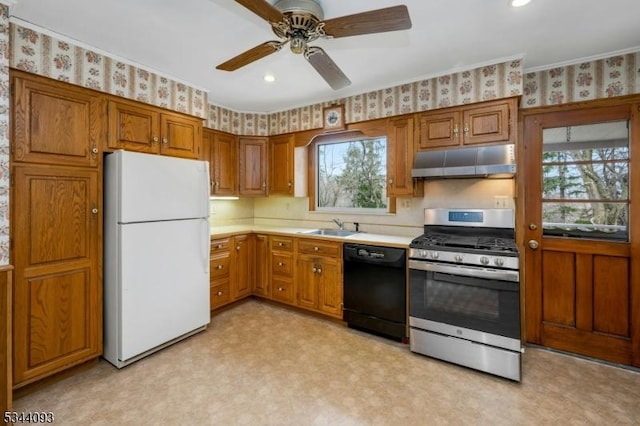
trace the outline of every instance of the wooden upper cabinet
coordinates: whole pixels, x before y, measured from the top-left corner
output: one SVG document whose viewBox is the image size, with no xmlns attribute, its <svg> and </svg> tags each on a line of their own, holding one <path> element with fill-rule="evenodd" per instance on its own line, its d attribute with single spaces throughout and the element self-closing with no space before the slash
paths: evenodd
<svg viewBox="0 0 640 426">
<path fill-rule="evenodd" d="M 268 137 L 240 137 L 238 142 L 239 146 L 239 194 L 250 196 L 263 196 L 267 195 L 267 151 Z"/>
<path fill-rule="evenodd" d="M 122 149 L 139 152 L 161 154 L 186 158 L 199 158 L 200 154 L 202 137 L 202 122 L 197 118 L 170 112 L 142 103 L 122 99 L 110 98 L 108 107 L 109 125 L 108 149 Z"/>
<path fill-rule="evenodd" d="M 105 97 L 92 91 L 65 83 L 23 73 L 12 71 L 13 102 L 12 106 L 13 124 L 12 160 L 21 162 L 86 166 L 95 167 L 98 163 L 98 155 L 105 132 L 105 111 L 104 107 Z"/>
<path fill-rule="evenodd" d="M 423 187 L 423 180 L 417 181 L 412 178 L 411 173 L 413 165 L 414 155 L 413 143 L 414 139 L 414 121 L 413 117 L 407 117 L 403 118 L 393 119 L 388 120 L 387 133 L 387 193 L 389 197 L 404 196 L 414 196 L 422 195 Z"/>
<path fill-rule="evenodd" d="M 199 158 L 201 149 L 202 131 L 202 125 L 200 119 L 168 113 L 163 113 L 160 115 L 161 135 L 160 154 L 193 159 Z"/>
<path fill-rule="evenodd" d="M 416 133 L 416 148 L 420 150 L 436 149 L 486 143 L 505 143 L 513 140 L 516 127 L 517 113 L 517 98 L 503 99 L 441 110 L 417 114 Z"/>
<path fill-rule="evenodd" d="M 269 195 L 283 195 L 294 196 L 294 148 L 295 140 L 294 135 L 282 135 L 271 137 L 269 141 Z"/>
<path fill-rule="evenodd" d="M 233 196 L 238 194 L 238 150 L 237 137 L 230 134 L 216 132 L 213 137 L 212 154 L 213 175 L 212 190 L 213 195 L 226 196 Z"/>
</svg>

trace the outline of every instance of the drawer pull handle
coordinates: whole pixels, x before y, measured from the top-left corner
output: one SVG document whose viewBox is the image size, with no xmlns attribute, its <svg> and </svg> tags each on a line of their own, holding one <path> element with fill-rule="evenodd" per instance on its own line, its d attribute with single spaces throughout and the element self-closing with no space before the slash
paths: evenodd
<svg viewBox="0 0 640 426">
<path fill-rule="evenodd" d="M 223 245 L 221 244 L 219 244 L 215 247 L 218 249 L 224 248 L 223 247 Z"/>
<path fill-rule="evenodd" d="M 278 289 L 277 290 L 281 292 L 282 291 L 284 291 L 284 288 L 282 287 L 278 287 Z"/>
<path fill-rule="evenodd" d="M 315 246 L 314 249 L 314 251 L 317 251 L 315 252 L 319 251 L 319 247 Z"/>
<path fill-rule="evenodd" d="M 280 242 L 278 242 L 278 246 L 281 247 L 285 246 L 284 245 L 284 243 Z"/>
<path fill-rule="evenodd" d="M 278 264 L 277 265 L 281 267 L 284 266 L 284 262 L 278 262 Z"/>
<path fill-rule="evenodd" d="M 217 265 L 216 269 L 220 270 L 223 269 L 223 265 L 222 264 L 218 264 L 220 265 Z"/>
<path fill-rule="evenodd" d="M 222 296 L 223 294 L 223 292 L 222 291 L 218 291 L 217 294 L 217 296 Z"/>
</svg>

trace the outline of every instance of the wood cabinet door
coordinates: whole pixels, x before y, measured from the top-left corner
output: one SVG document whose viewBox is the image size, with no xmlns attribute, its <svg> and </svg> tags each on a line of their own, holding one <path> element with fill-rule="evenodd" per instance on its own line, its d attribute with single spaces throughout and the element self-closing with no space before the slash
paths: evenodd
<svg viewBox="0 0 640 426">
<path fill-rule="evenodd" d="M 214 183 L 214 176 L 213 149 L 213 142 L 214 132 L 209 129 L 203 129 L 202 140 L 202 147 L 201 151 L 200 160 L 209 162 L 210 195 L 213 195 Z"/>
<path fill-rule="evenodd" d="M 272 296 L 273 300 L 289 304 L 293 304 L 295 300 L 295 293 L 294 289 L 293 280 L 290 278 L 279 276 L 272 276 L 272 289 L 273 287 Z"/>
<path fill-rule="evenodd" d="M 146 153 L 158 153 L 160 141 L 160 115 L 157 109 L 141 104 L 119 100 L 110 99 L 108 105 L 109 134 L 108 137 L 108 148 L 113 149 L 122 149 Z"/>
<path fill-rule="evenodd" d="M 438 113 L 429 112 L 418 114 L 417 119 L 417 149 L 424 150 L 437 148 L 457 146 L 461 144 L 460 135 L 460 111 L 448 111 L 446 112 L 436 112 Z"/>
<path fill-rule="evenodd" d="M 200 154 L 202 137 L 202 125 L 199 119 L 163 112 L 160 116 L 161 135 L 160 154 L 185 158 L 195 159 L 199 158 Z"/>
<path fill-rule="evenodd" d="M 210 310 L 213 310 L 223 306 L 231 302 L 232 301 L 230 287 L 230 277 L 225 277 L 223 278 L 217 279 L 211 282 L 210 291 Z"/>
<path fill-rule="evenodd" d="M 343 315 L 343 292 L 342 263 L 340 260 L 331 258 L 322 258 L 320 265 L 320 272 L 317 273 L 318 279 L 318 309 L 324 313 L 342 319 Z"/>
<path fill-rule="evenodd" d="M 269 143 L 269 195 L 281 195 L 294 196 L 294 142 L 295 140 L 293 135 L 278 135 L 280 136 L 271 137 Z"/>
<path fill-rule="evenodd" d="M 258 296 L 270 298 L 269 275 L 269 251 L 268 236 L 259 234 L 255 235 L 255 275 L 253 283 L 253 293 Z"/>
<path fill-rule="evenodd" d="M 263 196 L 267 194 L 267 145 L 268 139 L 265 137 L 239 137 L 239 194 L 250 196 Z"/>
<path fill-rule="evenodd" d="M 511 109 L 515 107 L 512 100 L 503 100 L 489 103 L 480 107 L 467 108 L 463 110 L 463 144 L 473 144 L 510 141 Z"/>
<path fill-rule="evenodd" d="M 298 259 L 296 272 L 297 286 L 296 292 L 297 296 L 296 302 L 298 306 L 314 310 L 318 309 L 318 273 L 319 261 L 317 258 L 305 255 L 300 255 Z"/>
<path fill-rule="evenodd" d="M 238 155 L 237 137 L 229 134 L 221 133 L 215 133 L 213 136 L 213 142 L 212 157 L 213 171 L 212 194 L 220 196 L 234 196 L 238 194 L 237 182 L 238 180 Z"/>
<path fill-rule="evenodd" d="M 234 269 L 232 287 L 232 298 L 236 300 L 250 295 L 252 291 L 252 284 L 254 280 L 254 275 L 255 237 L 252 235 L 242 235 L 233 237 L 235 242 L 233 267 Z"/>
<path fill-rule="evenodd" d="M 423 188 L 422 179 L 416 184 L 411 175 L 414 157 L 414 121 L 412 116 L 407 118 L 395 119 L 389 120 L 387 128 L 387 195 L 391 197 L 421 195 L 417 193 Z"/>
<path fill-rule="evenodd" d="M 12 110 L 13 120 L 12 161 L 38 163 L 85 166 L 96 166 L 105 131 L 106 121 L 104 97 L 90 91 L 68 84 L 30 76 L 23 77 L 13 76 L 12 83 L 14 90 Z"/>
<path fill-rule="evenodd" d="M 101 203 L 98 196 L 98 172 L 88 169 L 47 165 L 17 165 L 13 167 L 14 184 L 12 194 L 12 233 L 14 237 L 13 260 L 15 267 L 13 351 L 13 371 L 14 385 L 18 387 L 98 356 L 102 351 L 102 287 L 99 276 L 101 265 Z"/>
</svg>

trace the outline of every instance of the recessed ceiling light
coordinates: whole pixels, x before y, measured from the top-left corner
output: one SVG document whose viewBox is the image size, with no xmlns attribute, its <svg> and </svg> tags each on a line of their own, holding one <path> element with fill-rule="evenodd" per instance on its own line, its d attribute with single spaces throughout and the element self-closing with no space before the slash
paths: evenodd
<svg viewBox="0 0 640 426">
<path fill-rule="evenodd" d="M 264 79 L 265 81 L 270 83 L 275 81 L 275 76 L 273 75 L 274 74 L 268 73 L 264 75 Z"/>
<path fill-rule="evenodd" d="M 524 6 L 530 2 L 530 0 L 510 0 L 509 3 L 512 7 L 520 7 Z"/>
</svg>

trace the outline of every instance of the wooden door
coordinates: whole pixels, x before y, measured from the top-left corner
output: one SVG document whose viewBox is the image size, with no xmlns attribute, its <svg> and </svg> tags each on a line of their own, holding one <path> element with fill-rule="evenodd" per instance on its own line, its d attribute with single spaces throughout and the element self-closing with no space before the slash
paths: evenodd
<svg viewBox="0 0 640 426">
<path fill-rule="evenodd" d="M 213 168 L 213 181 L 212 194 L 220 196 L 234 196 L 238 194 L 237 182 L 238 168 L 238 154 L 237 137 L 233 135 L 224 133 L 214 133 L 213 138 L 212 160 Z"/>
<path fill-rule="evenodd" d="M 267 145 L 268 139 L 264 137 L 239 137 L 239 191 L 240 195 L 256 196 L 263 196 L 267 194 Z"/>
<path fill-rule="evenodd" d="M 332 316 L 342 319 L 343 315 L 343 290 L 342 267 L 342 263 L 339 259 L 327 258 L 323 258 L 321 264 L 321 270 L 318 274 L 319 279 L 318 288 L 318 306 L 319 310 Z"/>
<path fill-rule="evenodd" d="M 98 356 L 102 351 L 102 287 L 99 278 L 101 250 L 101 215 L 98 194 L 98 172 L 90 169 L 45 165 L 15 165 L 13 169 L 14 184 L 12 194 L 12 234 L 14 239 L 13 258 L 15 268 L 13 350 L 13 368 L 14 386 L 18 387 Z"/>
<path fill-rule="evenodd" d="M 279 136 L 271 137 L 269 143 L 269 195 L 283 195 L 292 196 L 294 193 L 294 135 L 280 135 Z"/>
<path fill-rule="evenodd" d="M 158 153 L 160 150 L 160 115 L 158 109 L 142 104 L 120 100 L 109 99 L 108 117 L 109 123 L 108 148 L 113 149 L 122 149 L 146 153 Z"/>
<path fill-rule="evenodd" d="M 253 283 L 253 293 L 258 296 L 270 298 L 269 277 L 269 251 L 268 236 L 259 234 L 255 235 L 255 275 Z"/>
<path fill-rule="evenodd" d="M 195 159 L 199 158 L 200 154 L 202 135 L 202 125 L 199 119 L 163 112 L 160 116 L 161 135 L 160 154 L 178 157 Z"/>
<path fill-rule="evenodd" d="M 12 160 L 22 162 L 86 166 L 96 166 L 98 162 L 99 145 L 102 141 L 104 130 L 103 120 L 105 116 L 104 97 L 85 89 L 63 83 L 41 78 L 14 73 L 12 84 L 14 88 L 13 103 L 13 120 Z"/>
<path fill-rule="evenodd" d="M 235 258 L 233 262 L 234 272 L 232 287 L 232 297 L 234 300 L 242 298 L 251 294 L 254 274 L 254 269 L 255 237 L 252 235 L 240 235 L 234 237 L 235 243 L 234 254 Z"/>
<path fill-rule="evenodd" d="M 393 119 L 389 120 L 387 128 L 387 195 L 391 197 L 420 195 L 423 187 L 423 181 L 414 181 L 411 175 L 414 157 L 414 121 L 412 116 L 407 118 Z"/>
<path fill-rule="evenodd" d="M 638 259 L 632 257 L 632 244 L 637 246 L 640 236 L 640 214 L 630 212 L 630 200 L 640 198 L 638 187 L 629 189 L 628 181 L 638 182 L 640 178 L 640 161 L 630 162 L 628 124 L 639 126 L 638 118 L 628 122 L 632 117 L 629 106 L 615 107 L 559 111 L 528 115 L 524 121 L 525 210 L 524 217 L 525 269 L 525 309 L 526 341 L 541 345 L 627 365 L 640 366 L 640 331 L 633 324 L 640 324 L 640 283 Z M 630 152 L 640 150 L 640 139 L 634 139 Z M 614 188 L 608 194 L 606 188 Z"/>
<path fill-rule="evenodd" d="M 481 106 L 465 108 L 462 113 L 463 133 L 463 144 L 473 144 L 499 142 L 505 142 L 510 140 L 510 132 L 512 125 L 512 116 L 515 117 L 515 112 L 517 107 L 514 99 L 508 99 L 486 103 Z"/>
<path fill-rule="evenodd" d="M 297 304 L 302 307 L 314 310 L 318 308 L 318 274 L 319 260 L 314 257 L 306 255 L 299 255 L 296 269 L 297 291 Z"/>
<path fill-rule="evenodd" d="M 454 147 L 461 144 L 460 135 L 460 113 L 457 111 L 448 111 L 435 113 L 431 112 L 422 113 L 417 116 L 417 149 L 424 150 L 436 148 L 450 147 Z"/>
</svg>

